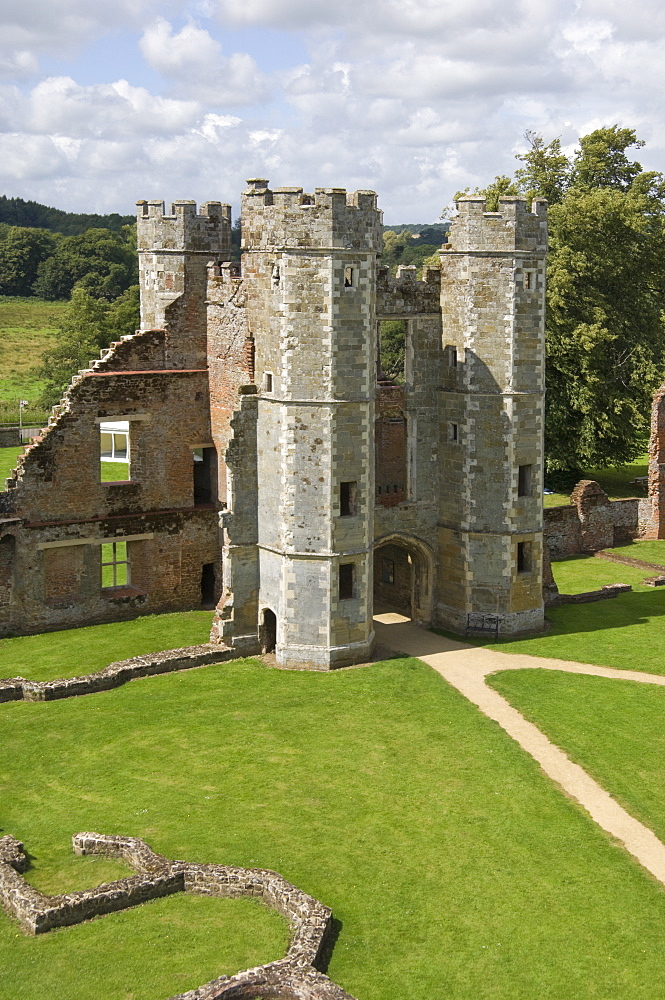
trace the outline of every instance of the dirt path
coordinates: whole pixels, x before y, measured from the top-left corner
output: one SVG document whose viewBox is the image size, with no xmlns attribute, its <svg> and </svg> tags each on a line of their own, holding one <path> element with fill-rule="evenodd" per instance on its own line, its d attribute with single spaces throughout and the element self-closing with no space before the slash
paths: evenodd
<svg viewBox="0 0 665 1000">
<path fill-rule="evenodd" d="M 399 614 L 387 613 L 375 616 L 376 639 L 382 645 L 421 659 L 433 668 L 485 714 L 496 722 L 538 762 L 546 774 L 587 810 L 595 822 L 614 837 L 656 878 L 665 886 L 665 845 L 645 826 L 633 817 L 578 765 L 574 763 L 534 725 L 528 721 L 501 696 L 485 683 L 488 674 L 507 669 L 550 669 L 665 686 L 665 676 L 654 675 L 519 654 L 508 654 L 473 646 L 439 636 L 415 625 Z"/>
</svg>

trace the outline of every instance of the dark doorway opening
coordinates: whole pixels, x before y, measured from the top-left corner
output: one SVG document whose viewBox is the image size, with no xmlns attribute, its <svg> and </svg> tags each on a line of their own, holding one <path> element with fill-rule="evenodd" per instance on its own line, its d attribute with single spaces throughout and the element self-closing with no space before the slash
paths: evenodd
<svg viewBox="0 0 665 1000">
<path fill-rule="evenodd" d="M 216 482 L 217 478 L 217 456 L 215 447 L 205 447 L 193 449 L 193 476 L 194 506 L 214 502 L 217 498 Z"/>
<path fill-rule="evenodd" d="M 262 654 L 274 652 L 276 646 L 277 628 L 277 621 L 276 616 L 271 609 L 264 609 L 260 628 L 260 641 Z"/>
<path fill-rule="evenodd" d="M 211 609 L 215 607 L 215 590 L 216 576 L 214 563 L 202 565 L 201 580 L 201 602 L 204 609 Z"/>
</svg>

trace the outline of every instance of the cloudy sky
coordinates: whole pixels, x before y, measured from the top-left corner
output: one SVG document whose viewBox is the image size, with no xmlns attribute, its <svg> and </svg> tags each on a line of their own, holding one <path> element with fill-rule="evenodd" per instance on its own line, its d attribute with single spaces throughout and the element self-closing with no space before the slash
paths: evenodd
<svg viewBox="0 0 665 1000">
<path fill-rule="evenodd" d="M 273 184 L 377 189 L 387 222 L 432 222 L 457 189 L 486 182 L 497 173 L 512 173 L 525 129 L 540 131 L 547 139 L 557 136 L 572 149 L 578 136 L 606 123 L 632 126 L 648 144 L 639 156 L 645 166 L 665 170 L 665 7 L 660 0 L 351 0 L 45 0 L 0 0 L 0 192 L 71 210 L 130 213 L 137 198 L 221 199 L 236 205 L 246 177 L 268 177 Z"/>
</svg>

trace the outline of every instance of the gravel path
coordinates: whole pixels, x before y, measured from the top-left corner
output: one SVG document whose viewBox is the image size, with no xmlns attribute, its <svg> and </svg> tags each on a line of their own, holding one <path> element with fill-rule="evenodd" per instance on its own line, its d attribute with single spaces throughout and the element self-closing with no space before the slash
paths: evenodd
<svg viewBox="0 0 665 1000">
<path fill-rule="evenodd" d="M 389 612 L 375 616 L 376 637 L 381 645 L 421 659 L 433 668 L 487 716 L 495 721 L 539 763 L 545 773 L 562 787 L 564 791 L 582 805 L 600 826 L 619 841 L 655 878 L 665 885 L 665 845 L 645 826 L 635 819 L 578 765 L 574 763 L 535 726 L 529 722 L 500 695 L 484 682 L 488 674 L 508 669 L 548 669 L 665 686 L 665 676 L 602 667 L 554 659 L 502 653 L 442 637 L 415 625 L 399 614 Z"/>
</svg>

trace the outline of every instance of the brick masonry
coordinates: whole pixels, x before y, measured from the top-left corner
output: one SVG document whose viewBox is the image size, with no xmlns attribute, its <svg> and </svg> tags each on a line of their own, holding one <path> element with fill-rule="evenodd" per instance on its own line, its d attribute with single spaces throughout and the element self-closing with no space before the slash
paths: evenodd
<svg viewBox="0 0 665 1000">
<path fill-rule="evenodd" d="M 76 377 L 44 429 L 26 450 L 0 499 L 0 635 L 39 631 L 218 604 L 211 639 L 243 654 L 274 647 L 278 663 L 327 669 L 370 658 L 376 570 L 383 548 L 399 549 L 397 584 L 377 580 L 377 596 L 421 620 L 463 632 L 469 613 L 496 614 L 502 632 L 532 631 L 542 625 L 542 427 L 544 340 L 544 264 L 547 241 L 546 204 L 504 197 L 496 214 L 477 199 L 463 199 L 439 266 L 427 267 L 420 282 L 411 267 L 401 267 L 394 279 L 378 263 L 382 245 L 381 215 L 374 192 L 270 187 L 266 180 L 253 179 L 242 196 L 243 266 L 230 263 L 230 207 L 220 204 L 138 202 L 137 217 L 141 291 L 141 330 L 115 343 Z M 127 422 L 130 459 L 125 480 L 106 484 L 100 477 L 100 423 Z M 377 370 L 379 323 L 401 319 L 407 328 L 404 382 L 395 385 Z M 130 577 L 113 587 L 101 574 L 114 541 Z M 529 491 L 520 493 L 519 466 L 529 466 Z"/>
</svg>

